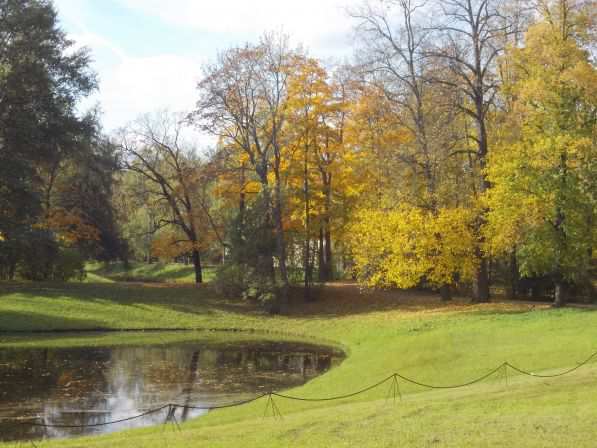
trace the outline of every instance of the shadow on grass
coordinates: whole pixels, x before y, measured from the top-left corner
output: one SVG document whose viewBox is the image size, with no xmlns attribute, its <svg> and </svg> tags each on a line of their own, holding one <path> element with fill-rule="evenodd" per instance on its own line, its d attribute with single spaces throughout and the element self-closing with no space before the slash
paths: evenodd
<svg viewBox="0 0 597 448">
<path fill-rule="evenodd" d="M 188 279 L 188 283 L 193 283 L 194 279 L 194 266 L 177 263 L 158 263 L 148 264 L 135 264 L 126 269 L 122 263 L 116 263 L 104 265 L 90 269 L 89 272 L 105 277 L 112 280 L 128 282 L 176 282 L 184 279 Z M 213 275 L 213 267 L 204 267 L 203 271 L 204 279 L 209 280 Z"/>
<path fill-rule="evenodd" d="M 339 317 L 369 313 L 398 311 L 402 313 L 439 313 L 462 312 L 481 315 L 521 314 L 541 310 L 558 310 L 551 307 L 549 302 L 505 301 L 495 297 L 490 303 L 473 304 L 469 298 L 457 297 L 450 301 L 442 301 L 439 294 L 430 291 L 410 290 L 363 290 L 356 283 L 342 282 L 328 284 L 314 291 L 314 300 L 310 302 L 304 300 L 304 290 L 300 288 L 293 288 L 292 297 L 291 316 L 316 317 Z M 574 304 L 569 307 L 560 308 L 565 312 L 570 309 L 579 309 L 587 311 L 595 311 L 597 307 L 589 305 L 584 307 Z"/>
<path fill-rule="evenodd" d="M 258 313 L 263 312 L 247 301 L 232 301 L 219 298 L 212 288 L 206 285 L 155 283 L 129 283 L 125 282 L 105 283 L 57 283 L 45 282 L 43 283 L 10 283 L 0 284 L 0 301 L 4 300 L 12 294 L 17 294 L 26 299 L 45 298 L 54 299 L 65 298 L 74 299 L 82 303 L 89 302 L 105 304 L 115 304 L 134 307 L 153 306 L 165 307 L 175 311 L 191 314 L 209 315 L 218 312 L 227 312 L 248 314 L 253 312 Z"/>
<path fill-rule="evenodd" d="M 33 300 L 37 298 L 65 298 L 77 301 L 82 306 L 86 301 L 109 307 L 111 305 L 128 306 L 141 310 L 146 307 L 160 307 L 190 315 L 207 316 L 223 313 L 268 317 L 267 313 L 257 303 L 240 300 L 227 300 L 218 296 L 210 286 L 204 285 L 161 283 L 157 284 L 116 282 L 112 283 L 24 283 L 0 284 L 0 301 L 9 300 L 11 294 L 17 294 L 24 299 Z M 448 302 L 442 302 L 437 294 L 420 291 L 384 291 L 362 292 L 357 285 L 349 283 L 336 283 L 320 288 L 314 301 L 305 302 L 302 288 L 292 288 L 288 318 L 321 318 L 325 319 L 365 314 L 390 312 L 409 313 L 441 313 L 464 312 L 481 315 L 519 314 L 530 313 L 538 309 L 547 309 L 548 305 L 529 304 L 524 302 L 496 302 L 485 304 L 472 305 L 468 299 L 458 298 Z M 60 317 L 39 315 L 32 317 L 34 323 L 26 326 L 30 328 L 46 328 Z M 55 327 L 77 328 L 80 323 L 84 329 L 95 326 L 93 319 L 79 321 L 56 323 Z M 2 315 L 0 322 L 10 322 Z M 11 321 L 11 328 L 17 328 Z M 585 311 L 595 311 L 593 307 Z M 150 322 L 145 326 L 152 327 Z"/>
<path fill-rule="evenodd" d="M 32 311 L 2 311 L 0 314 L 0 331 L 7 332 L 20 331 L 20 329 L 34 328 L 38 328 L 51 331 L 66 329 L 79 329 L 90 330 L 99 329 L 104 326 L 100 322 L 93 319 L 68 318 L 61 316 L 44 314 Z M 9 323 L 9 325 L 3 323 Z"/>
<path fill-rule="evenodd" d="M 312 301 L 305 301 L 303 288 L 293 288 L 292 297 L 291 315 L 302 316 L 339 317 L 379 312 L 401 311 L 406 313 L 413 312 L 424 312 L 466 309 L 470 307 L 470 301 L 466 299 L 456 299 L 446 302 L 442 301 L 438 294 L 429 291 L 407 290 L 364 290 L 354 283 L 338 283 L 328 284 L 314 291 Z"/>
</svg>

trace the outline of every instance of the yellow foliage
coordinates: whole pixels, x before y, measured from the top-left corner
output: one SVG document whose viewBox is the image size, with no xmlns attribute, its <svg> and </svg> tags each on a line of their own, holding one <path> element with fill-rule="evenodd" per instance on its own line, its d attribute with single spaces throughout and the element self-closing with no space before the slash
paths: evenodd
<svg viewBox="0 0 597 448">
<path fill-rule="evenodd" d="M 360 281 L 371 287 L 388 287 L 411 288 L 425 280 L 433 285 L 454 284 L 457 278 L 464 281 L 472 279 L 476 268 L 476 259 L 474 255 L 475 239 L 472 229 L 473 212 L 463 208 L 441 209 L 436 216 L 419 208 L 403 206 L 390 211 L 376 210 L 364 210 L 357 214 L 355 223 L 351 229 L 350 247 L 354 257 L 356 273 Z"/>
<path fill-rule="evenodd" d="M 562 34 L 560 29 L 548 20 L 529 27 L 524 47 L 511 48 L 505 57 L 510 65 L 511 72 L 503 91 L 509 95 L 512 110 L 510 123 L 499 136 L 499 142 L 490 153 L 487 176 L 492 185 L 484 199 L 489 212 L 484 230 L 489 250 L 497 256 L 515 251 L 521 272 L 527 275 L 553 273 L 571 278 L 582 272 L 588 264 L 588 254 L 595 241 L 592 223 L 595 215 L 595 163 L 596 157 L 594 116 L 597 105 L 597 70 L 591 65 L 587 53 L 574 38 Z"/>
</svg>

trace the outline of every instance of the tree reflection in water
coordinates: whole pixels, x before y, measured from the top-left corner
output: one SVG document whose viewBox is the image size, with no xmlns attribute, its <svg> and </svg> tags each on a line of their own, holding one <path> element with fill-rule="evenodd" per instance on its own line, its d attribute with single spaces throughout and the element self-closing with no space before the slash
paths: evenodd
<svg viewBox="0 0 597 448">
<path fill-rule="evenodd" d="M 280 390 L 299 385 L 324 372 L 341 361 L 341 353 L 330 348 L 304 343 L 279 342 L 252 342 L 223 345 L 202 345 L 187 343 L 174 345 L 59 349 L 4 349 L 0 351 L 0 440 L 6 441 L 48 437 L 55 438 L 104 433 L 135 427 L 164 423 L 168 409 L 134 420 L 105 426 L 82 428 L 51 428 L 18 424 L 32 419 L 49 424 L 78 425 L 90 425 L 126 418 L 169 403 L 208 406 L 245 399 L 270 390 Z M 184 420 L 199 416 L 207 411 L 184 409 L 177 412 L 177 419 Z"/>
</svg>

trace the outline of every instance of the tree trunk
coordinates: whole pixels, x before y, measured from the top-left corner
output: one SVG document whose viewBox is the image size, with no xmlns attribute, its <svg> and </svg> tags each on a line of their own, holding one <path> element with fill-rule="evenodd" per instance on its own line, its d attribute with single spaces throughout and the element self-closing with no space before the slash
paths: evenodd
<svg viewBox="0 0 597 448">
<path fill-rule="evenodd" d="M 449 284 L 445 284 L 441 286 L 439 290 L 441 299 L 443 301 L 448 301 L 452 300 L 452 296 L 451 289 Z"/>
<path fill-rule="evenodd" d="M 476 273 L 476 276 L 473 287 L 473 302 L 478 303 L 488 302 L 490 297 L 489 290 L 489 285 L 488 266 L 487 259 L 481 256 L 479 262 L 479 266 Z"/>
<path fill-rule="evenodd" d="M 267 174 L 267 162 L 266 160 L 259 164 L 260 168 L 256 168 L 256 171 L 259 177 L 262 189 L 262 199 L 265 206 L 265 213 L 266 215 L 264 221 L 265 229 L 267 234 L 266 238 L 269 240 L 274 233 L 275 228 L 273 215 L 274 215 L 271 192 Z M 273 257 L 275 253 L 268 251 L 268 253 L 261 253 L 259 256 L 259 271 L 269 274 L 271 285 L 271 289 L 275 288 L 277 283 Z M 272 314 L 276 314 L 280 312 L 280 307 L 279 300 L 276 298 L 276 303 L 271 306 L 269 310 Z"/>
<path fill-rule="evenodd" d="M 12 281 L 14 279 L 16 271 L 16 263 L 14 262 L 10 262 L 8 274 L 8 279 Z"/>
<path fill-rule="evenodd" d="M 324 242 L 324 237 L 323 224 L 320 224 L 318 244 L 318 278 L 320 282 L 325 281 L 325 265 Z"/>
<path fill-rule="evenodd" d="M 308 168 L 308 145 L 306 145 L 304 151 L 304 173 L 303 171 L 304 180 L 303 189 L 305 205 L 305 224 L 304 257 L 303 263 L 304 273 L 304 296 L 305 300 L 309 301 L 311 300 L 310 289 L 311 278 L 310 277 L 310 206 Z"/>
<path fill-rule="evenodd" d="M 195 283 L 199 284 L 203 282 L 202 273 L 202 269 L 199 251 L 197 249 L 193 249 L 192 254 L 193 263 L 194 267 L 195 275 Z"/>
<path fill-rule="evenodd" d="M 509 271 L 510 275 L 509 276 L 509 288 L 507 292 L 507 299 L 515 299 L 519 293 L 518 288 L 519 290 L 519 279 L 520 281 L 519 275 L 516 254 L 516 250 L 513 250 L 510 256 Z"/>
<path fill-rule="evenodd" d="M 561 280 L 557 280 L 555 283 L 555 290 L 553 306 L 556 307 L 561 307 L 566 305 L 568 299 L 567 294 L 567 288 L 565 283 Z"/>
<path fill-rule="evenodd" d="M 567 172 L 567 153 L 563 151 L 560 155 L 559 173 L 560 175 L 560 189 L 556 198 L 556 216 L 554 226 L 556 233 L 557 250 L 556 251 L 555 285 L 554 300 L 553 307 L 560 307 L 565 305 L 567 300 L 566 293 L 566 286 L 563 281 L 562 254 L 566 253 L 566 236 L 564 228 L 566 218 L 561 203 L 565 200 L 560 196 L 566 190 Z"/>
<path fill-rule="evenodd" d="M 480 236 L 476 254 L 479 260 L 479 265 L 477 269 L 473 290 L 473 301 L 476 303 L 488 302 L 490 297 L 489 284 L 490 286 L 488 262 L 487 257 L 482 253 L 481 246 L 484 241 L 484 237 Z M 477 122 L 478 128 L 478 155 L 480 167 L 482 171 L 481 180 L 480 191 L 483 192 L 490 188 L 490 184 L 485 175 L 484 170 L 486 166 L 486 159 L 488 150 L 487 141 L 487 134 L 484 120 L 481 113 L 482 107 L 482 101 L 477 106 L 479 117 Z M 479 224 L 476 228 L 476 234 L 481 236 L 481 229 L 486 217 L 487 210 L 482 210 L 479 219 Z"/>
<path fill-rule="evenodd" d="M 320 267 L 321 271 L 321 281 L 327 281 L 331 280 L 332 274 L 332 258 L 331 235 L 331 221 L 330 217 L 331 199 L 331 176 L 329 173 L 326 177 L 324 188 L 325 199 L 324 206 L 323 235 L 322 243 L 323 255 L 322 259 L 323 263 Z"/>
<path fill-rule="evenodd" d="M 288 307 L 288 298 L 289 282 L 286 261 L 286 251 L 282 217 L 282 213 L 281 182 L 279 168 L 279 161 L 275 164 L 274 171 L 276 182 L 275 187 L 274 210 L 274 216 L 276 235 L 277 256 L 282 284 L 278 296 L 278 301 L 279 307 L 278 311 L 282 314 L 286 314 Z"/>
<path fill-rule="evenodd" d="M 283 314 L 287 313 L 288 303 L 288 296 L 289 282 L 286 261 L 286 252 L 281 215 L 281 211 L 279 205 L 276 205 L 276 242 L 279 267 L 280 273 L 280 278 L 282 282 L 282 285 L 279 292 L 279 312 Z"/>
<path fill-rule="evenodd" d="M 240 177 L 239 181 L 240 185 L 239 184 L 240 189 L 239 200 L 239 222 L 241 227 L 241 231 L 245 232 L 244 231 L 244 218 L 246 207 L 245 179 L 245 166 L 242 162 L 240 169 Z"/>
<path fill-rule="evenodd" d="M 330 218 L 326 217 L 326 227 L 324 232 L 325 252 L 325 281 L 329 281 L 332 280 L 333 269 L 332 262 L 332 257 L 331 236 L 331 232 L 329 228 L 329 219 Z"/>
</svg>

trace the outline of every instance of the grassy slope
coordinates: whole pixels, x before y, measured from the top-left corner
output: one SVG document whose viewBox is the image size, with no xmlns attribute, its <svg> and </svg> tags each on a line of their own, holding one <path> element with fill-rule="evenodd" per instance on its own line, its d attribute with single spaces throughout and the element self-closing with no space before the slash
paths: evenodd
<svg viewBox="0 0 597 448">
<path fill-rule="evenodd" d="M 328 287 L 322 301 L 293 309 L 289 317 L 268 317 L 246 305 L 215 300 L 208 288 L 113 284 L 73 284 L 66 286 L 4 286 L 0 298 L 0 330 L 75 328 L 143 328 L 154 327 L 185 328 L 251 328 L 309 335 L 336 341 L 346 347 L 350 356 L 337 368 L 291 393 L 301 396 L 328 396 L 352 391 L 377 381 L 395 371 L 423 382 L 444 384 L 459 383 L 483 374 L 506 360 L 535 372 L 572 366 L 597 348 L 597 312 L 577 309 L 552 310 L 526 305 L 488 305 L 468 306 L 458 302 L 446 307 L 433 298 L 407 293 L 360 295 L 350 286 Z M 276 401 L 285 417 L 280 421 L 263 418 L 265 400 L 238 408 L 217 411 L 183 425 L 181 432 L 160 428 L 149 428 L 95 438 L 40 443 L 36 446 L 103 447 L 185 447 L 197 442 L 207 446 L 489 446 L 595 446 L 597 411 L 597 364 L 593 363 L 567 376 L 548 380 L 523 377 L 510 372 L 507 386 L 499 376 L 469 388 L 432 392 L 400 382 L 404 400 L 394 405 L 383 400 L 389 388 L 385 386 L 349 400 L 315 403 Z M 1 335 L 4 344 L 15 344 Z"/>
<path fill-rule="evenodd" d="M 138 262 L 132 262 L 127 270 L 122 263 L 115 263 L 107 264 L 96 262 L 87 264 L 86 269 L 88 273 L 88 282 L 117 281 L 138 281 L 151 282 L 194 283 L 194 269 L 193 265 L 187 265 L 180 263 L 168 263 L 158 262 L 149 264 Z M 209 281 L 213 278 L 214 270 L 212 267 L 203 267 L 203 273 L 204 281 Z"/>
</svg>

